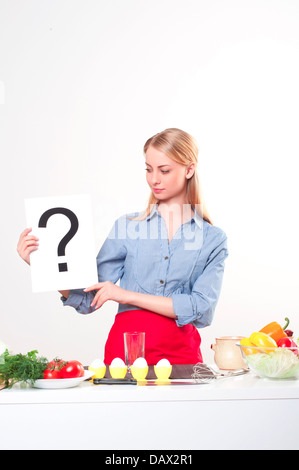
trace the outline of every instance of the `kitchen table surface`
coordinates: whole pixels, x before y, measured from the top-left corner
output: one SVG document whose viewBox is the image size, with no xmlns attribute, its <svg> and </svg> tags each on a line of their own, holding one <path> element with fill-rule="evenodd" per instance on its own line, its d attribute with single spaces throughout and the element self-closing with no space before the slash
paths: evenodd
<svg viewBox="0 0 299 470">
<path fill-rule="evenodd" d="M 208 383 L 192 385 L 162 385 L 149 386 L 139 385 L 93 385 L 90 381 L 86 381 L 76 387 L 67 389 L 42 390 L 30 387 L 22 388 L 18 383 L 11 389 L 5 389 L 0 392 L 0 404 L 65 403 L 99 403 L 122 402 L 120 403 L 147 401 L 151 402 L 160 401 L 189 401 L 234 400 L 289 399 L 299 399 L 299 380 L 281 380 L 261 379 L 250 372 L 239 376 L 214 379 Z M 190 381 L 187 379 L 183 379 L 178 382 Z"/>
<path fill-rule="evenodd" d="M 150 386 L 128 385 L 95 385 L 87 381 L 74 388 L 53 390 L 30 388 L 23 388 L 16 384 L 13 388 L 0 391 L 0 405 L 2 436 L 0 442 L 0 449 L 177 449 L 298 449 L 297 419 L 299 414 L 299 380 L 280 380 L 260 379 L 250 372 L 239 376 L 214 379 L 209 383 L 192 385 L 164 385 Z"/>
</svg>

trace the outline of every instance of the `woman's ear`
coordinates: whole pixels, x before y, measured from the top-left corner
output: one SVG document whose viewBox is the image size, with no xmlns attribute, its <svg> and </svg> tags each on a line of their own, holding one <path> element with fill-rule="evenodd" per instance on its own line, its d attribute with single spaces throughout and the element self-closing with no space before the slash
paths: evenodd
<svg viewBox="0 0 299 470">
<path fill-rule="evenodd" d="M 189 179 L 192 177 L 195 171 L 195 163 L 191 163 L 190 166 L 189 164 L 186 170 L 186 178 Z"/>
</svg>

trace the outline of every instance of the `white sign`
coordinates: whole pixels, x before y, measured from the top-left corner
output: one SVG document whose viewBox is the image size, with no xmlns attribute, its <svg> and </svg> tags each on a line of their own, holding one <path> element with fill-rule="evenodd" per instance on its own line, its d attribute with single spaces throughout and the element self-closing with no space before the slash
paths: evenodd
<svg viewBox="0 0 299 470">
<path fill-rule="evenodd" d="M 39 240 L 39 249 L 31 253 L 30 258 L 32 282 L 32 292 L 40 292 L 86 288 L 98 282 L 93 221 L 90 195 L 75 195 L 73 196 L 49 197 L 29 199 L 25 200 L 27 227 L 32 229 L 31 234 L 36 236 Z"/>
</svg>

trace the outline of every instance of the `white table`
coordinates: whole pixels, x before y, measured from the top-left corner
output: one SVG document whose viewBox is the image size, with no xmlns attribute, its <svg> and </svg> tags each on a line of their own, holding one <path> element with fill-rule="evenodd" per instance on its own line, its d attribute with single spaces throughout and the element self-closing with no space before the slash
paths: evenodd
<svg viewBox="0 0 299 470">
<path fill-rule="evenodd" d="M 23 389 L 16 385 L 10 390 L 6 389 L 0 392 L 1 438 L 0 449 L 79 449 L 132 450 L 148 449 L 152 450 L 233 449 L 299 449 L 298 425 L 299 407 L 299 380 L 275 380 L 261 379 L 249 373 L 242 376 L 215 380 L 210 384 L 153 386 L 119 385 L 96 385 L 86 382 L 75 388 L 59 390 L 42 390 L 29 388 Z"/>
</svg>

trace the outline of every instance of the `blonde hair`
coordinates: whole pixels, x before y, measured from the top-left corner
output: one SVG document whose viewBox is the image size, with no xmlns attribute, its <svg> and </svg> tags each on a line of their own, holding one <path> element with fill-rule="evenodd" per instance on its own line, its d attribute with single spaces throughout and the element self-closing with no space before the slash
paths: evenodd
<svg viewBox="0 0 299 470">
<path fill-rule="evenodd" d="M 150 146 L 151 146 L 160 151 L 176 162 L 186 166 L 193 162 L 197 167 L 198 159 L 198 147 L 194 138 L 189 134 L 179 129 L 173 128 L 169 128 L 155 135 L 147 140 L 144 146 L 144 155 L 147 151 Z M 197 172 L 195 169 L 193 176 L 187 180 L 187 198 L 188 202 L 199 214 L 202 218 L 212 224 L 211 220 L 206 210 Z M 145 212 L 141 218 L 146 218 L 150 213 L 153 206 L 159 201 L 152 192 L 151 192 Z"/>
</svg>

